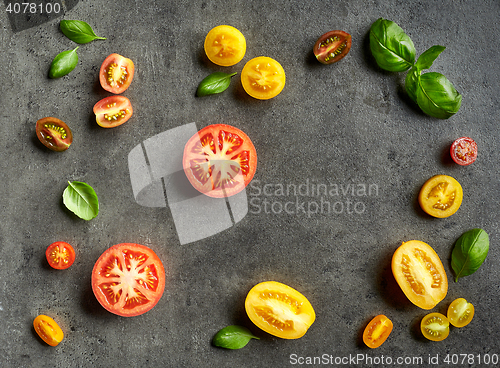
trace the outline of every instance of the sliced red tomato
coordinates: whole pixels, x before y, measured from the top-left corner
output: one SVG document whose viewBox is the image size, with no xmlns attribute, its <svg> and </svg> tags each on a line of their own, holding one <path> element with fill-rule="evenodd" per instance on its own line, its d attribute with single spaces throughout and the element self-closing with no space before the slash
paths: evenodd
<svg viewBox="0 0 500 368">
<path fill-rule="evenodd" d="M 53 243 L 47 248 L 46 253 L 46 258 L 50 266 L 56 269 L 66 269 L 70 267 L 74 263 L 75 257 L 75 252 L 72 246 L 64 241 L 58 241 Z"/>
<path fill-rule="evenodd" d="M 472 164 L 477 158 L 477 146 L 476 142 L 472 139 L 468 137 L 461 137 L 453 142 L 450 149 L 450 153 L 453 160 L 456 163 L 463 166 Z"/>
<path fill-rule="evenodd" d="M 115 95 L 103 99 L 95 104 L 93 110 L 96 116 L 96 120 L 99 126 L 106 128 L 112 128 L 120 125 L 129 120 L 133 113 L 133 109 L 129 99 L 123 96 Z"/>
<path fill-rule="evenodd" d="M 52 346 L 56 346 L 64 339 L 64 334 L 62 330 L 59 326 L 51 317 L 44 315 L 38 315 L 34 320 L 33 324 L 35 330 L 41 339 L 49 345 Z"/>
<path fill-rule="evenodd" d="M 249 137 L 242 131 L 232 126 L 221 124 L 215 124 L 204 128 L 190 138 L 184 149 L 183 164 L 184 170 L 188 179 L 195 189 L 208 196 L 216 198 L 229 197 L 243 190 L 252 179 L 255 173 L 257 164 L 257 156 L 255 148 Z"/>
<path fill-rule="evenodd" d="M 114 53 L 107 57 L 101 65 L 99 77 L 102 88 L 114 94 L 119 94 L 125 91 L 131 85 L 135 70 L 133 61 L 118 54 Z"/>
<path fill-rule="evenodd" d="M 72 133 L 68 125 L 59 119 L 54 117 L 47 117 L 37 121 L 36 126 L 36 133 L 39 140 L 43 144 L 48 148 L 54 151 L 63 151 L 68 149 L 72 142 Z"/>
<path fill-rule="evenodd" d="M 393 323 L 389 318 L 384 315 L 378 315 L 372 319 L 366 327 L 363 334 L 363 340 L 366 345 L 371 348 L 376 348 L 382 345 L 386 340 L 392 331 L 393 327 Z"/>
<path fill-rule="evenodd" d="M 94 294 L 101 305 L 110 312 L 121 316 L 130 317 L 142 314 L 153 308 L 163 295 L 165 284 L 165 272 L 162 262 L 153 250 L 143 245 L 132 243 L 122 243 L 113 246 L 104 252 L 95 263 L 92 273 L 92 287 Z"/>
<path fill-rule="evenodd" d="M 315 43 L 313 51 L 318 61 L 324 64 L 331 64 L 338 61 L 347 55 L 350 50 L 352 42 L 352 36 L 346 32 L 338 30 L 334 30 L 323 34 Z"/>
</svg>

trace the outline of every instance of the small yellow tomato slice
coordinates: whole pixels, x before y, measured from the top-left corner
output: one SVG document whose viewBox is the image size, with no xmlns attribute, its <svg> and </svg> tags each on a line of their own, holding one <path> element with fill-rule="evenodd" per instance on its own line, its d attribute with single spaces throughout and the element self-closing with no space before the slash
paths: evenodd
<svg viewBox="0 0 500 368">
<path fill-rule="evenodd" d="M 252 59 L 246 63 L 241 73 L 241 80 L 244 90 L 251 96 L 257 99 L 265 100 L 277 96 L 284 88 L 286 79 L 284 70 L 280 63 L 273 59 L 265 56 L 261 56 Z"/>
<path fill-rule="evenodd" d="M 64 335 L 62 329 L 58 325 L 51 317 L 44 315 L 38 315 L 34 320 L 33 324 L 35 330 L 42 340 L 51 346 L 57 346 L 63 339 Z"/>
<path fill-rule="evenodd" d="M 205 39 L 204 45 L 204 49 L 209 60 L 213 62 L 214 64 L 222 66 L 231 66 L 236 64 L 243 59 L 246 51 L 246 40 L 242 33 L 237 29 L 228 25 L 220 25 L 210 30 Z"/>
<path fill-rule="evenodd" d="M 440 313 L 430 313 L 423 318 L 421 322 L 421 331 L 424 336 L 428 339 L 434 341 L 441 341 L 447 338 L 449 334 L 449 322 L 446 316 Z"/>
<path fill-rule="evenodd" d="M 392 331 L 393 327 L 393 323 L 389 318 L 384 315 L 378 315 L 372 319 L 366 327 L 363 334 L 363 340 L 366 345 L 371 348 L 377 348 L 384 343 Z"/>
<path fill-rule="evenodd" d="M 474 306 L 465 299 L 463 298 L 458 298 L 453 301 L 450 305 L 447 312 L 447 317 L 450 323 L 454 326 L 459 328 L 468 325 L 471 321 L 474 315 Z"/>
<path fill-rule="evenodd" d="M 463 190 L 459 182 L 452 177 L 445 175 L 436 175 L 425 182 L 421 189 L 418 197 L 421 208 L 428 214 L 434 217 L 441 218 L 445 218 L 450 216 L 458 210 L 463 200 Z"/>
<path fill-rule="evenodd" d="M 248 294 L 245 301 L 245 307 L 247 314 L 252 322 L 258 327 L 266 332 L 278 337 L 285 339 L 296 339 L 302 337 L 315 320 L 315 313 L 312 306 L 305 296 L 296 290 L 284 284 L 273 281 L 266 281 L 258 284 L 251 289 Z"/>
</svg>

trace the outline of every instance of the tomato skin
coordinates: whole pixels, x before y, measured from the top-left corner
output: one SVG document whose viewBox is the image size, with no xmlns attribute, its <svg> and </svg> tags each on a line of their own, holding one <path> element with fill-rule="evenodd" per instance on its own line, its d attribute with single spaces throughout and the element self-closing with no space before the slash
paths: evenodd
<svg viewBox="0 0 500 368">
<path fill-rule="evenodd" d="M 73 264 L 75 260 L 75 252 L 73 247 L 69 244 L 62 241 L 58 241 L 53 243 L 47 248 L 46 253 L 46 258 L 49 264 L 52 268 L 61 270 L 69 268 Z"/>
<path fill-rule="evenodd" d="M 333 64 L 346 56 L 350 50 L 352 43 L 352 36 L 346 32 L 338 30 L 334 30 L 323 34 L 316 42 L 314 46 L 313 51 L 318 61 L 324 64 Z"/>
<path fill-rule="evenodd" d="M 251 96 L 257 99 L 264 100 L 270 99 L 280 94 L 284 87 L 286 80 L 285 71 L 279 62 L 269 57 L 261 56 L 249 60 L 245 65 L 241 73 L 241 80 L 244 90 Z"/>
<path fill-rule="evenodd" d="M 55 117 L 47 117 L 36 121 L 36 134 L 41 143 L 51 150 L 59 152 L 67 150 L 71 145 L 73 138 L 72 132 L 66 123 Z"/>
<path fill-rule="evenodd" d="M 121 94 L 129 87 L 133 79 L 135 68 L 133 61 L 118 54 L 114 53 L 106 58 L 103 62 L 100 69 L 99 78 L 102 88 L 109 92 L 116 94 Z"/>
<path fill-rule="evenodd" d="M 449 334 L 449 322 L 446 316 L 440 313 L 435 312 L 427 315 L 422 319 L 421 324 L 421 331 L 424 336 L 428 339 L 432 341 L 441 341 L 447 338 Z"/>
<path fill-rule="evenodd" d="M 33 325 L 35 330 L 41 339 L 49 345 L 52 346 L 56 346 L 64 339 L 64 334 L 62 330 L 59 326 L 51 317 L 44 315 L 38 315 L 34 320 Z"/>
<path fill-rule="evenodd" d="M 474 315 L 475 310 L 473 305 L 463 298 L 458 298 L 453 301 L 450 305 L 447 312 L 447 317 L 450 323 L 454 326 L 460 328 L 468 325 L 471 321 Z"/>
<path fill-rule="evenodd" d="M 220 25 L 210 30 L 205 39 L 204 48 L 206 54 L 210 61 L 217 65 L 224 66 L 231 66 L 236 64 L 242 60 L 246 51 L 246 40 L 242 33 L 237 29 L 228 25 Z"/>
<path fill-rule="evenodd" d="M 464 166 L 472 164 L 476 160 L 477 156 L 477 146 L 476 142 L 472 139 L 468 137 L 461 137 L 453 142 L 450 148 L 450 154 L 454 162 L 460 165 Z"/>
<path fill-rule="evenodd" d="M 445 218 L 451 216 L 460 208 L 463 198 L 463 190 L 459 182 L 450 176 L 444 175 L 436 175 L 425 182 L 420 191 L 418 199 L 421 207 L 427 214 L 437 218 Z"/>
<path fill-rule="evenodd" d="M 431 246 L 421 241 L 414 240 L 403 243 L 394 253 L 391 266 L 394 277 L 404 293 L 412 303 L 421 308 L 427 310 L 431 309 L 444 299 L 448 290 L 448 283 L 446 273 L 443 265 L 438 255 Z"/>
<path fill-rule="evenodd" d="M 377 348 L 383 344 L 389 336 L 392 331 L 393 327 L 393 323 L 389 318 L 384 315 L 378 315 L 369 322 L 364 331 L 363 336 L 363 340 L 366 345 L 371 348 Z"/>
<path fill-rule="evenodd" d="M 267 281 L 255 285 L 249 292 L 245 301 L 245 309 L 250 320 L 258 327 L 270 334 L 285 339 L 296 339 L 302 337 L 313 323 L 315 319 L 315 313 L 312 306 L 305 296 L 296 290 L 284 284 L 273 281 Z"/>
<path fill-rule="evenodd" d="M 97 102 L 93 107 L 93 111 L 96 116 L 96 121 L 98 125 L 104 128 L 112 128 L 121 125 L 130 119 L 133 113 L 133 109 L 129 99 L 123 96 L 116 95 L 114 96 L 107 97 Z"/>
</svg>

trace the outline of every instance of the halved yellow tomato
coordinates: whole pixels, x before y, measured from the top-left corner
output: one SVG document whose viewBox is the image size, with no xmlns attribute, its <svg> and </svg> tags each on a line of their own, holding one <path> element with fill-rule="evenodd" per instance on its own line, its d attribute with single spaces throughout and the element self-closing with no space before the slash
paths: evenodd
<svg viewBox="0 0 500 368">
<path fill-rule="evenodd" d="M 286 339 L 296 339 L 302 337 L 315 320 L 315 313 L 312 306 L 305 296 L 296 290 L 284 284 L 273 281 L 266 281 L 258 284 L 251 289 L 248 294 L 245 301 L 245 309 L 251 321 L 257 326 L 266 332 L 278 337 Z"/>
<path fill-rule="evenodd" d="M 366 345 L 371 348 L 376 348 L 383 344 L 386 340 L 392 331 L 393 327 L 393 323 L 389 318 L 384 315 L 378 315 L 372 319 L 366 327 L 363 334 L 363 340 Z"/>
<path fill-rule="evenodd" d="M 204 45 L 204 49 L 209 60 L 216 64 L 222 66 L 231 66 L 237 64 L 244 57 L 246 50 L 246 40 L 242 33 L 237 29 L 228 25 L 220 25 L 210 30 L 205 39 Z"/>
<path fill-rule="evenodd" d="M 62 330 L 59 326 L 51 317 L 44 315 L 38 315 L 34 320 L 33 324 L 35 330 L 41 339 L 49 345 L 52 346 L 56 346 L 64 339 L 64 334 Z"/>
<path fill-rule="evenodd" d="M 447 312 L 447 317 L 449 321 L 453 326 L 458 327 L 463 327 L 470 323 L 474 315 L 474 306 L 465 299 L 463 298 L 458 298 L 453 301 L 450 305 Z"/>
<path fill-rule="evenodd" d="M 415 240 L 411 240 L 402 244 L 395 252 L 392 259 L 392 271 L 395 278 L 404 293 L 412 303 L 423 309 L 431 309 L 446 297 L 448 289 L 448 283 L 446 273 L 440 258 L 431 246 L 421 241 Z"/>
<path fill-rule="evenodd" d="M 441 218 L 445 218 L 450 216 L 458 210 L 462 202 L 463 196 L 463 190 L 460 184 L 452 177 L 445 175 L 436 175 L 425 182 L 421 189 L 418 197 L 421 208 L 428 214 L 434 217 Z"/>
<path fill-rule="evenodd" d="M 421 322 L 421 331 L 424 336 L 428 339 L 434 341 L 441 341 L 447 338 L 449 334 L 449 322 L 446 316 L 440 313 L 430 313 L 423 318 Z"/>
<path fill-rule="evenodd" d="M 277 96 L 284 88 L 286 79 L 284 70 L 280 63 L 269 57 L 261 56 L 252 59 L 246 63 L 241 73 L 241 80 L 244 90 L 251 96 L 257 99 L 265 100 Z"/>
</svg>

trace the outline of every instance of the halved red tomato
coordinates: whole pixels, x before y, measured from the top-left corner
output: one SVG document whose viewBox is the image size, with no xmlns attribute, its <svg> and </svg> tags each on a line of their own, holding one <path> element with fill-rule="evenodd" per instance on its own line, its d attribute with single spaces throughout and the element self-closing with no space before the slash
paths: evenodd
<svg viewBox="0 0 500 368">
<path fill-rule="evenodd" d="M 110 312 L 121 316 L 130 317 L 142 314 L 153 308 L 163 295 L 165 284 L 165 272 L 162 262 L 153 250 L 143 245 L 132 243 L 122 243 L 113 246 L 104 252 L 95 263 L 92 273 L 92 287 L 94 294 L 101 305 Z"/>
<path fill-rule="evenodd" d="M 115 95 L 102 99 L 94 105 L 93 110 L 96 116 L 96 120 L 99 126 L 106 128 L 112 128 L 120 125 L 129 120 L 133 113 L 133 109 L 130 100 L 123 96 Z"/>
<path fill-rule="evenodd" d="M 195 189 L 208 196 L 216 198 L 229 197 L 243 190 L 252 179 L 255 173 L 257 164 L 257 156 L 255 148 L 249 137 L 242 131 L 232 126 L 221 124 L 215 124 L 204 128 L 190 138 L 185 147 L 183 159 L 183 167 L 187 177 Z"/>
<path fill-rule="evenodd" d="M 47 117 L 37 121 L 36 126 L 36 133 L 39 140 L 43 144 L 48 148 L 54 151 L 63 151 L 68 149 L 72 142 L 72 133 L 68 125 L 59 119 L 54 117 Z"/>
<path fill-rule="evenodd" d="M 99 77 L 102 88 L 114 94 L 119 94 L 125 91 L 131 84 L 134 74 L 135 69 L 133 61 L 118 54 L 114 53 L 107 57 L 101 65 Z"/>
<path fill-rule="evenodd" d="M 450 149 L 450 153 L 453 160 L 456 163 L 463 166 L 472 164 L 477 158 L 477 146 L 476 142 L 472 139 L 468 137 L 461 137 L 453 142 Z"/>
<path fill-rule="evenodd" d="M 46 253 L 46 258 L 50 266 L 56 269 L 66 269 L 70 267 L 74 263 L 75 257 L 75 252 L 72 246 L 64 241 L 58 241 L 53 243 L 47 248 Z"/>
<path fill-rule="evenodd" d="M 352 36 L 346 32 L 338 30 L 334 30 L 323 34 L 315 43 L 313 51 L 318 61 L 324 64 L 331 64 L 338 61 L 347 55 L 350 50 L 352 42 Z"/>
</svg>

